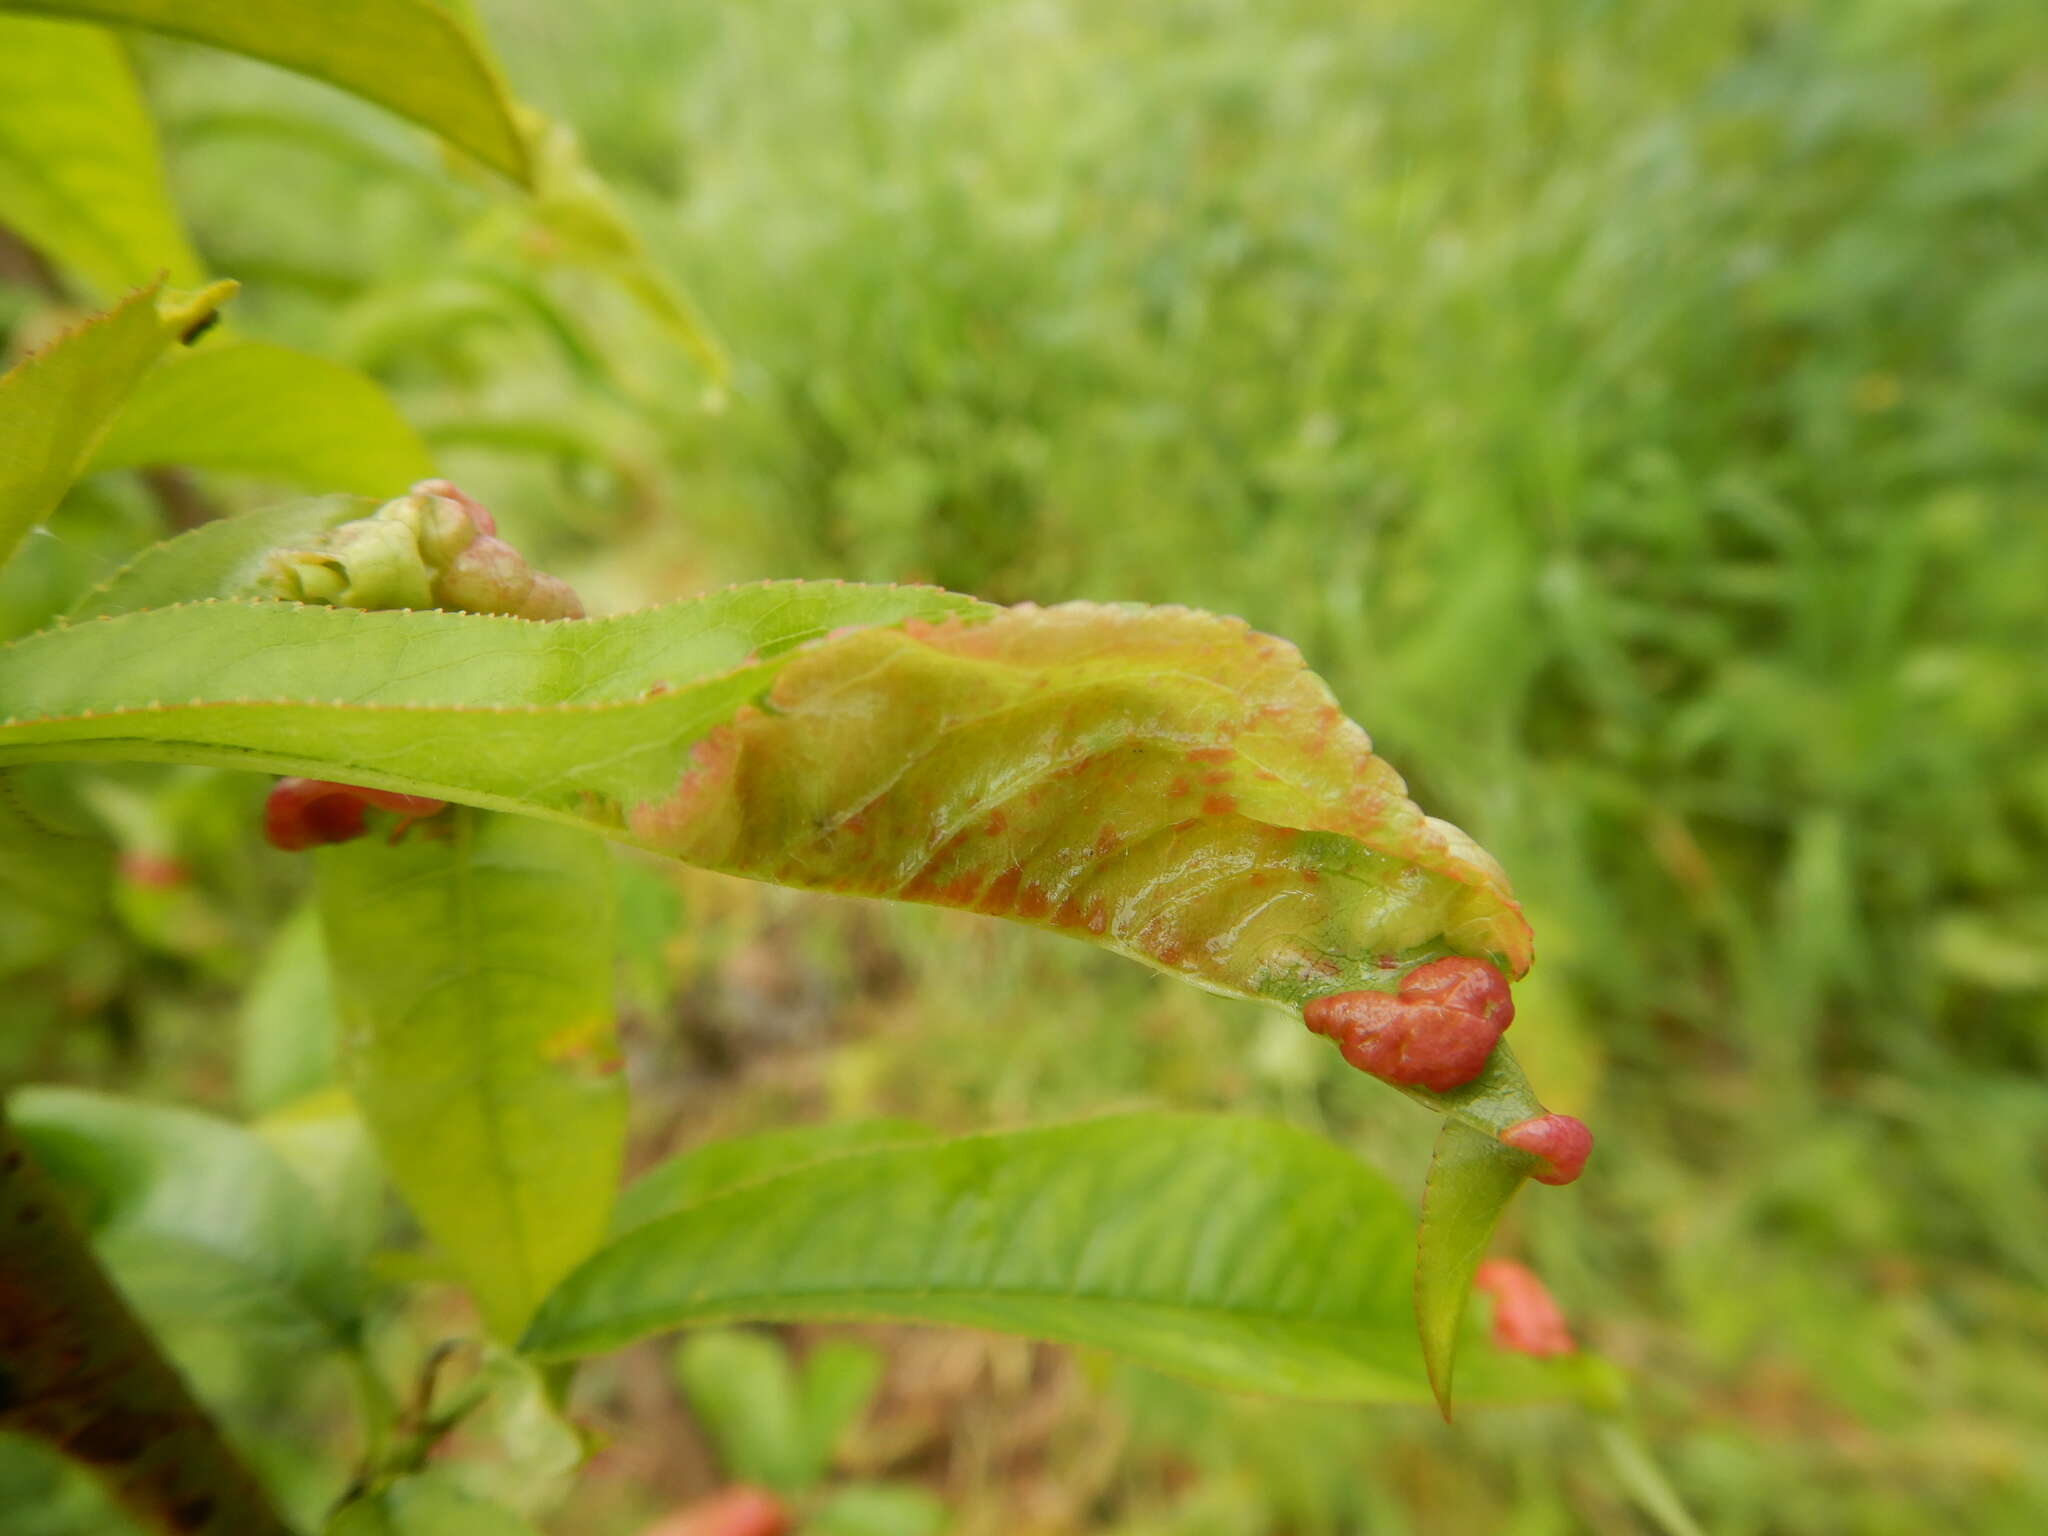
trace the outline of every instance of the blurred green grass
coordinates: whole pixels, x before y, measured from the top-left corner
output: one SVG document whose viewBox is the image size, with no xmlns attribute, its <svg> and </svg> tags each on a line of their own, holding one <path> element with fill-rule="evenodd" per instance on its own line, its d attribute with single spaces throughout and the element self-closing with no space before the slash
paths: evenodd
<svg viewBox="0 0 2048 1536">
<path fill-rule="evenodd" d="M 1761 0 L 1745 4 L 1291 0 L 901 0 L 868 6 L 499 0 L 481 7 L 519 88 L 570 121 L 728 338 L 738 373 L 720 411 L 685 362 L 602 295 L 518 278 L 454 231 L 477 205 L 403 129 L 255 68 L 168 47 L 147 53 L 185 207 L 213 264 L 246 280 L 250 329 L 372 366 L 401 394 L 450 470 L 609 607 L 762 574 L 931 580 L 1007 600 L 1141 599 L 1225 609 L 1299 642 L 1430 809 L 1462 823 L 1504 859 L 1539 931 L 1516 1039 L 1551 1101 L 1595 1122 L 1602 1153 L 1571 1194 L 1534 1193 L 1506 1237 L 1550 1279 L 1586 1340 L 1638 1370 L 1651 1440 L 1709 1529 L 1734 1534 L 2048 1530 L 2048 232 L 2048 16 L 2035 0 Z M 765 947 L 827 1001 L 798 1084 L 732 1088 L 714 1110 L 721 1130 L 802 1107 L 1016 1121 L 1147 1099 L 1251 1107 L 1320 1124 L 1412 1180 L 1428 1126 L 1271 1022 L 1042 938 L 924 912 L 874 916 L 908 981 L 864 994 L 841 907 L 783 898 L 738 906 L 690 887 L 708 936 L 673 959 L 693 987 L 733 992 L 732 959 Z M 1402 1415 L 1230 1404 L 1118 1378 L 1097 1411 L 1131 1420 L 1128 1466 L 1084 1529 L 1173 1532 L 1635 1530 L 1575 1420 L 1523 1413 L 1442 1429 Z M 951 1490 L 998 1531 L 1005 1489 Z"/>
</svg>

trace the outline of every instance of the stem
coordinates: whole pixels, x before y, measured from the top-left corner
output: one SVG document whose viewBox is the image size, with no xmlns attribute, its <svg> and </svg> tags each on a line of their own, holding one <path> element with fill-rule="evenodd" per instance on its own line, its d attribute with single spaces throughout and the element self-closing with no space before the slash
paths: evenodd
<svg viewBox="0 0 2048 1536">
<path fill-rule="evenodd" d="M 95 1471 L 115 1498 L 149 1528 L 173 1536 L 291 1536 L 291 1531 L 106 1276 L 49 1180 L 13 1133 L 0 1102 L 0 1429 L 37 1438 Z"/>
</svg>

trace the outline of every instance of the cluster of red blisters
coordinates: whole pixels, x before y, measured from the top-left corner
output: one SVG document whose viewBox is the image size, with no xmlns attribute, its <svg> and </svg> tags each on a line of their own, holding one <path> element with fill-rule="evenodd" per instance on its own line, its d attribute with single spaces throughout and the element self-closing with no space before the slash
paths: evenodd
<svg viewBox="0 0 2048 1536">
<path fill-rule="evenodd" d="M 1451 956 L 1424 963 L 1405 975 L 1393 993 L 1360 989 L 1313 999 L 1303 1010 L 1308 1028 L 1333 1040 L 1350 1064 L 1387 1082 L 1445 1093 L 1475 1079 L 1516 1014 L 1507 981 L 1496 967 L 1473 957 Z M 1591 1132 L 1572 1116 L 1548 1114 L 1523 1121 L 1500 1133 L 1501 1142 L 1542 1160 L 1539 1182 L 1562 1185 L 1577 1178 L 1591 1150 Z"/>
</svg>

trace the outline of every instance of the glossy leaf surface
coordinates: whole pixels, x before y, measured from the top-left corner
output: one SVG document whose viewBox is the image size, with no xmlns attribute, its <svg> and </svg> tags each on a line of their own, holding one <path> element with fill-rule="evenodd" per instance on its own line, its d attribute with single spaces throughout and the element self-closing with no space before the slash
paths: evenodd
<svg viewBox="0 0 2048 1536">
<path fill-rule="evenodd" d="M 10 1115 L 46 1170 L 73 1194 L 96 1248 L 132 1300 L 156 1322 L 188 1320 L 272 1332 L 297 1341 L 299 1346 L 347 1343 L 358 1328 L 359 1284 L 353 1266 L 330 1232 L 311 1192 L 260 1137 L 243 1127 L 192 1111 L 79 1090 L 36 1087 L 10 1099 Z"/>
<path fill-rule="evenodd" d="M 354 613 L 249 601 L 158 610 L 42 633 L 0 653 L 0 757 L 109 756 L 215 762 L 334 779 L 564 819 L 712 869 L 813 889 L 951 905 L 1037 924 L 1112 948 L 1210 989 L 1294 1007 L 1323 992 L 1388 982 L 1419 959 L 1454 951 L 1486 957 L 1514 976 L 1529 962 L 1529 933 L 1496 865 L 1458 830 L 1424 816 L 1291 647 L 1223 618 L 1183 610 L 1096 606 L 1004 610 L 919 590 L 770 584 L 613 619 L 544 624 L 452 614 Z M 1542 1111 L 1507 1051 L 1499 1048 L 1473 1083 L 1417 1098 L 1493 1133 Z"/>
<path fill-rule="evenodd" d="M 1415 1400 L 1428 1391 L 1409 1315 L 1412 1264 L 1407 1206 L 1380 1177 L 1332 1145 L 1285 1126 L 1248 1120 L 1141 1114 L 1056 1127 L 848 1154 L 730 1192 L 629 1231 L 588 1260 L 545 1302 L 524 1345 L 546 1357 L 588 1354 L 679 1325 L 740 1319 L 859 1318 L 919 1320 L 995 1329 L 1098 1347 L 1199 1380 L 1249 1390 L 1327 1399 Z M 1478 1391 L 1505 1396 L 1570 1394 L 1580 1389 L 1575 1363 L 1490 1360 Z"/>
<path fill-rule="evenodd" d="M 258 476 L 311 489 L 390 497 L 432 473 L 433 465 L 422 442 L 378 384 L 352 368 L 267 343 L 247 342 L 208 347 L 167 361 L 144 377 L 99 445 L 89 465 L 92 470 L 170 464 Z"/>
<path fill-rule="evenodd" d="M 359 95 L 424 126 L 522 185 L 529 177 L 529 160 L 508 96 L 472 32 L 430 0 L 292 0 L 255 6 L 233 0 L 0 0 L 0 8 L 156 30 L 261 59 Z"/>
<path fill-rule="evenodd" d="M 100 28 L 0 13 L 0 220 L 44 256 L 63 278 L 103 301 L 167 272 L 170 282 L 190 286 L 202 275 L 167 189 L 155 132 L 132 69 L 116 38 Z"/>
<path fill-rule="evenodd" d="M 135 292 L 107 311 L 68 331 L 0 377 L 0 564 L 4 562 L 27 531 L 54 509 L 149 366 L 181 337 L 206 320 L 234 289 L 223 283 L 195 295 L 160 297 L 155 284 Z"/>
<path fill-rule="evenodd" d="M 318 854 L 318 899 L 341 1026 L 340 1065 L 392 1178 L 427 1230 L 458 1267 L 494 1333 L 515 1333 L 543 1294 L 602 1238 L 619 1174 L 626 1121 L 610 992 L 613 903 L 609 852 L 598 838 L 573 828 L 462 809 L 412 828 L 396 847 L 375 836 Z"/>
</svg>

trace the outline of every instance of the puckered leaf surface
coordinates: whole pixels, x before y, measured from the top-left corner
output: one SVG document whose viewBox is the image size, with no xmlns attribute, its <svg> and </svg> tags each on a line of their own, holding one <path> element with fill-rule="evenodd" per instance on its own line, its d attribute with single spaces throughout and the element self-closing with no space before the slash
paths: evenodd
<svg viewBox="0 0 2048 1536">
<path fill-rule="evenodd" d="M 1179 609 L 1091 605 L 1003 610 L 937 591 L 782 582 L 613 618 L 560 624 L 442 613 L 359 613 L 240 600 L 143 611 L 47 631 L 0 652 L 0 760 L 81 756 L 205 761 L 350 781 L 565 820 L 716 870 L 802 887 L 963 907 L 1055 929 L 1131 955 L 1209 989 L 1293 1007 L 1322 992 L 1387 982 L 1418 959 L 1451 951 L 1483 956 L 1517 976 L 1530 960 L 1529 934 L 1497 865 L 1458 830 L 1422 814 L 1292 648 L 1230 619 Z M 1505 1050 L 1483 1076 L 1448 1095 L 1415 1094 L 1490 1133 L 1541 1111 Z"/>
</svg>

